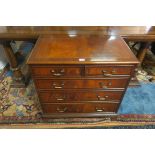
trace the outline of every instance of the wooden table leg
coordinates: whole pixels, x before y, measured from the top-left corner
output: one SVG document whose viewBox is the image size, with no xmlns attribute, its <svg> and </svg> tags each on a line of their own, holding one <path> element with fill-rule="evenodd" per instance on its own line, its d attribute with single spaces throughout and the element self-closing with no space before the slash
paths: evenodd
<svg viewBox="0 0 155 155">
<path fill-rule="evenodd" d="M 10 44 L 10 41 L 5 41 L 1 42 L 4 48 L 5 53 L 7 58 L 10 65 L 10 68 L 13 72 L 13 81 L 11 85 L 11 87 L 20 88 L 24 87 L 26 86 L 24 77 L 18 65 L 18 63 L 15 56 Z"/>
<path fill-rule="evenodd" d="M 139 59 L 141 65 L 145 57 L 147 51 L 151 43 L 152 42 L 144 42 L 146 43 L 142 43 L 139 51 L 137 55 L 138 60 Z"/>
</svg>

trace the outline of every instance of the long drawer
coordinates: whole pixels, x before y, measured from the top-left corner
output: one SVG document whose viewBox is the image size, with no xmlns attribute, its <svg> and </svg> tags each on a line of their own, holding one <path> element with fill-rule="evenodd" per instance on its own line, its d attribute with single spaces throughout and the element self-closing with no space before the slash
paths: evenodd
<svg viewBox="0 0 155 155">
<path fill-rule="evenodd" d="M 86 104 L 48 104 L 42 105 L 42 108 L 44 112 L 44 114 L 57 113 L 95 113 L 112 112 L 116 112 L 118 107 L 118 104 L 107 104 L 109 103 L 101 104 L 93 104 L 90 103 Z"/>
<path fill-rule="evenodd" d="M 129 78 L 120 78 L 114 79 L 109 78 L 105 79 L 35 79 L 36 88 L 39 89 L 72 89 L 124 89 L 128 83 Z"/>
<path fill-rule="evenodd" d="M 103 77 L 108 77 L 123 76 L 130 76 L 131 72 L 132 72 L 133 66 L 112 66 L 96 65 L 87 65 L 85 68 L 85 72 L 86 76 L 90 76 Z"/>
<path fill-rule="evenodd" d="M 108 101 L 113 102 L 118 102 L 120 101 L 123 94 L 123 91 L 78 91 L 72 90 L 66 91 L 60 90 L 62 91 L 39 91 L 38 94 L 39 92 L 40 101 L 43 103 L 56 102 L 60 103 L 61 102 L 69 102 L 76 103 L 77 101 L 80 102 L 84 102 L 82 101 L 88 102 L 92 101 L 101 102 L 103 103 Z"/>
</svg>

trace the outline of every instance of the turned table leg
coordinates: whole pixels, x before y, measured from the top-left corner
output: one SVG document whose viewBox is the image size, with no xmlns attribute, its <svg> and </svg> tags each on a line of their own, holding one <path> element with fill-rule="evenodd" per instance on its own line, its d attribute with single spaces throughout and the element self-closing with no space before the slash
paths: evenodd
<svg viewBox="0 0 155 155">
<path fill-rule="evenodd" d="M 10 69 L 12 70 L 13 74 L 13 80 L 11 84 L 11 87 L 20 88 L 18 87 L 23 87 L 27 86 L 25 84 L 25 80 L 23 75 L 18 65 L 18 63 L 15 56 L 10 44 L 10 41 L 4 41 L 2 42 L 1 42 L 3 46 L 6 56 L 10 65 Z"/>
</svg>

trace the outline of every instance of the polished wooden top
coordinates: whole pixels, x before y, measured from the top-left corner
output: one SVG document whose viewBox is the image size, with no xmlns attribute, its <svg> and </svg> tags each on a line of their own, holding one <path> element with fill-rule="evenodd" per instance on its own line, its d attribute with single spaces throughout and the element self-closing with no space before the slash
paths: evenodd
<svg viewBox="0 0 155 155">
<path fill-rule="evenodd" d="M 153 26 L 0 26 L 0 39 L 15 39 L 20 40 L 37 39 L 40 35 L 49 34 L 66 34 L 70 33 L 85 34 L 98 34 L 98 33 L 106 35 L 121 35 L 123 38 L 131 40 L 148 41 L 148 40 L 153 41 L 155 41 L 155 27 Z"/>
<path fill-rule="evenodd" d="M 107 36 L 99 34 L 91 35 L 85 35 L 70 34 L 66 35 L 44 35 L 39 38 L 28 60 L 28 64 L 117 64 L 136 64 L 139 62 L 121 37 L 117 36 Z"/>
</svg>

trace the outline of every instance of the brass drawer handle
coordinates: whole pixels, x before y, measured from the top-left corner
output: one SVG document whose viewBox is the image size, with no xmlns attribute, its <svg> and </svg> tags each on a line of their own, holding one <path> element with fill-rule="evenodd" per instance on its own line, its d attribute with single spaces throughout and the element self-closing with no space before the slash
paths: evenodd
<svg viewBox="0 0 155 155">
<path fill-rule="evenodd" d="M 56 100 L 59 101 L 63 101 L 67 98 L 66 97 L 65 95 L 61 96 L 55 96 Z"/>
<path fill-rule="evenodd" d="M 59 70 L 61 71 L 56 71 L 52 69 L 50 72 L 51 72 L 53 76 L 58 76 L 56 77 L 60 76 L 63 76 L 64 74 L 64 69 Z"/>
<path fill-rule="evenodd" d="M 62 76 L 64 74 L 58 73 L 54 73 L 53 76 Z"/>
<path fill-rule="evenodd" d="M 64 101 L 64 98 L 57 98 L 57 101 Z"/>
<path fill-rule="evenodd" d="M 58 86 L 54 86 L 55 89 L 62 89 L 64 87 Z"/>
<path fill-rule="evenodd" d="M 97 96 L 98 98 L 98 100 L 103 101 L 105 101 L 109 96 L 106 95 L 105 97 Z"/>
<path fill-rule="evenodd" d="M 54 88 L 57 89 L 62 89 L 64 85 L 64 83 L 61 83 L 61 84 L 57 86 L 57 84 L 55 83 L 53 83 Z"/>
<path fill-rule="evenodd" d="M 61 97 L 56 97 L 56 100 L 59 101 L 64 101 L 66 97 L 67 96 L 63 96 Z"/>
<path fill-rule="evenodd" d="M 58 106 L 57 108 L 57 111 L 61 113 L 66 112 L 67 111 L 67 107 L 66 107 L 62 109 L 61 110 Z"/>
<path fill-rule="evenodd" d="M 110 73 L 105 73 L 108 71 L 102 70 L 102 72 L 104 76 L 109 76 L 107 77 L 114 75 L 112 74 L 117 72 L 114 70 L 111 71 L 111 75 Z"/>
<path fill-rule="evenodd" d="M 112 84 L 113 83 L 109 82 L 106 87 L 103 82 L 99 82 L 100 87 L 104 89 L 107 89 L 109 85 L 110 87 Z"/>
<path fill-rule="evenodd" d="M 105 73 L 104 76 L 108 76 L 108 77 L 113 75 L 111 74 Z"/>
<path fill-rule="evenodd" d="M 104 112 L 106 110 L 104 108 L 100 109 L 102 108 L 96 108 L 96 112 Z"/>
</svg>

